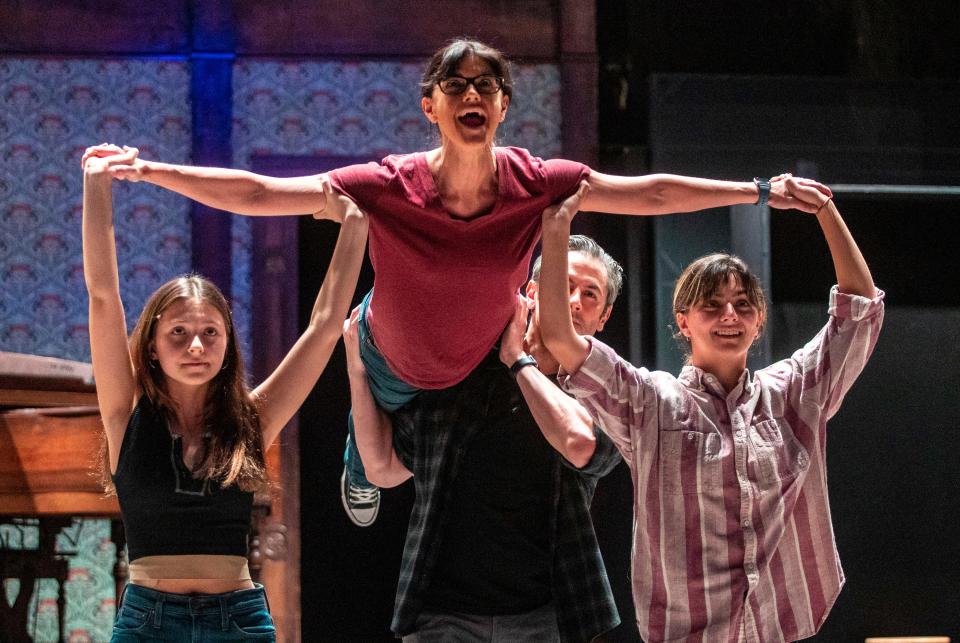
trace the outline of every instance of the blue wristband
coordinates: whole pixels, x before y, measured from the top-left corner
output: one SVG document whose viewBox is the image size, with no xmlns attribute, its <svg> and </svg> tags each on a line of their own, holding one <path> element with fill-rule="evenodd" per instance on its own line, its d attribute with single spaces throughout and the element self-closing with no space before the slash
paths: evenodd
<svg viewBox="0 0 960 643">
<path fill-rule="evenodd" d="M 758 199 L 755 204 L 756 205 L 762 207 L 767 205 L 771 188 L 770 180 L 755 177 L 753 181 L 757 187 L 758 191 Z"/>
</svg>

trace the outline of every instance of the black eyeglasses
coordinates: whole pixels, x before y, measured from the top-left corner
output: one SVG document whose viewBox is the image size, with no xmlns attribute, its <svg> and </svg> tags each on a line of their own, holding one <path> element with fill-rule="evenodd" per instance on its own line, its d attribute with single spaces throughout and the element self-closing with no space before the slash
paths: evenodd
<svg viewBox="0 0 960 643">
<path fill-rule="evenodd" d="M 471 84 L 479 94 L 494 94 L 502 89 L 504 78 L 488 74 L 485 74 L 469 78 L 460 76 L 450 76 L 440 80 L 438 84 L 440 89 L 444 94 L 453 95 L 460 95 L 467 91 L 468 88 Z"/>
</svg>

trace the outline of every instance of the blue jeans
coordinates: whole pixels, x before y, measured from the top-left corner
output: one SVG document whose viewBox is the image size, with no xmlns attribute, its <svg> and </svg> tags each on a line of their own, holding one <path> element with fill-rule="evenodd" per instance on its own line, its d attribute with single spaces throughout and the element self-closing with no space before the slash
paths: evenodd
<svg viewBox="0 0 960 643">
<path fill-rule="evenodd" d="M 114 624 L 111 643 L 128 643 L 150 641 L 167 641 L 171 642 L 190 641 L 198 643 L 238 641 L 276 641 L 276 633 L 263 587 L 220 594 L 177 594 L 161 592 L 129 583 L 125 588 Z"/>
<path fill-rule="evenodd" d="M 420 389 L 406 383 L 393 373 L 375 344 L 367 322 L 366 317 L 373 289 L 364 298 L 361 304 L 358 330 L 360 349 L 360 356 L 365 368 L 370 389 L 377 406 L 388 412 L 392 412 L 404 406 L 419 393 Z M 355 428 L 351 410 L 348 416 L 348 433 L 344 455 L 344 464 L 350 483 L 356 486 L 370 488 L 375 486 L 366 479 L 363 464 L 355 442 Z"/>
</svg>

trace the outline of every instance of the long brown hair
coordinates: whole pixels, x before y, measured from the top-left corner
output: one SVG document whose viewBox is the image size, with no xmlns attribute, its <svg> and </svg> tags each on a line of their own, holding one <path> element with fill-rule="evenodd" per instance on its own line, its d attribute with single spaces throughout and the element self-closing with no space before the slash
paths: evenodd
<svg viewBox="0 0 960 643">
<path fill-rule="evenodd" d="M 204 431 L 209 434 L 204 455 L 193 473 L 204 478 L 215 480 L 225 487 L 234 484 L 244 491 L 256 491 L 266 485 L 266 468 L 257 406 L 251 399 L 236 331 L 229 305 L 221 291 L 210 280 L 198 275 L 185 275 L 173 279 L 160 286 L 149 298 L 130 336 L 129 346 L 139 392 L 148 398 L 169 422 L 175 415 L 176 403 L 168 393 L 165 375 L 157 362 L 151 359 L 157 323 L 162 314 L 176 301 L 184 299 L 197 299 L 212 306 L 222 315 L 226 329 L 227 343 L 222 368 L 210 383 L 202 421 Z M 116 493 L 109 474 L 109 459 L 101 458 L 101 479 L 107 493 Z M 106 442 L 104 438 L 103 453 L 106 457 Z"/>
</svg>

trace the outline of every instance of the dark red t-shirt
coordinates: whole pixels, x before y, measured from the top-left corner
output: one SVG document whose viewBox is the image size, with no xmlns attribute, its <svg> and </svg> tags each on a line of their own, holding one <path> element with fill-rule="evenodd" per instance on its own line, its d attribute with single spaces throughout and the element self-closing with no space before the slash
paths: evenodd
<svg viewBox="0 0 960 643">
<path fill-rule="evenodd" d="M 370 216 L 369 253 L 375 271 L 374 292 L 367 318 L 377 345 L 394 373 L 406 382 L 422 389 L 446 388 L 463 380 L 479 363 L 495 343 L 513 314 L 516 293 L 527 279 L 531 254 L 541 234 L 541 215 L 543 208 L 574 193 L 590 171 L 584 164 L 563 160 L 543 160 L 520 148 L 496 147 L 499 197 L 490 213 L 467 220 L 455 218 L 444 209 L 423 152 L 385 157 L 382 162 L 348 166 L 328 173 L 334 188 L 353 199 Z"/>
</svg>

